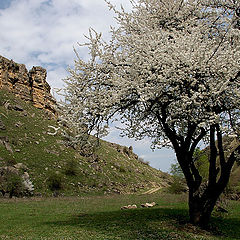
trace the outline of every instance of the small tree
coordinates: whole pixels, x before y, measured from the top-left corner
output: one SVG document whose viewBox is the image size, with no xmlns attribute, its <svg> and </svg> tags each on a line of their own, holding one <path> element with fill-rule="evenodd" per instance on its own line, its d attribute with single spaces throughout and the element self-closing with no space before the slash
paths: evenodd
<svg viewBox="0 0 240 240">
<path fill-rule="evenodd" d="M 18 196 L 23 196 L 25 191 L 25 187 L 24 186 L 22 177 L 16 172 L 12 171 L 8 169 L 1 169 L 0 180 L 0 192 L 1 192 L 3 196 L 7 193 L 8 193 L 10 198 L 12 198 L 13 196 L 20 197 Z"/>
<path fill-rule="evenodd" d="M 170 173 L 172 175 L 177 177 L 178 178 L 184 178 L 184 175 L 182 170 L 178 162 L 177 162 L 173 164 L 171 164 Z"/>
<path fill-rule="evenodd" d="M 109 2 L 108 6 L 116 13 L 117 28 L 111 28 L 111 39 L 108 43 L 102 40 L 101 35 L 93 30 L 89 31 L 88 43 L 84 44 L 89 48 L 90 59 L 85 62 L 77 55 L 74 69 L 70 69 L 70 75 L 66 81 L 65 95 L 66 101 L 63 112 L 66 120 L 79 129 L 84 125 L 91 132 L 99 133 L 103 132 L 111 119 L 117 117 L 126 125 L 122 132 L 132 138 L 141 139 L 149 136 L 154 147 L 172 147 L 175 151 L 177 159 L 181 167 L 189 189 L 189 209 L 190 219 L 193 224 L 204 226 L 208 225 L 212 211 L 218 198 L 228 183 L 232 167 L 240 150 L 239 146 L 230 154 L 224 153 L 222 136 L 226 134 L 233 136 L 238 135 L 240 96 L 240 13 L 238 0 L 140 0 L 136 1 L 130 0 L 132 4 L 132 12 L 127 12 L 122 8 L 118 10 Z M 195 164 L 193 156 L 195 149 L 202 140 L 210 142 L 209 177 L 207 185 L 203 190 L 202 178 Z"/>
</svg>

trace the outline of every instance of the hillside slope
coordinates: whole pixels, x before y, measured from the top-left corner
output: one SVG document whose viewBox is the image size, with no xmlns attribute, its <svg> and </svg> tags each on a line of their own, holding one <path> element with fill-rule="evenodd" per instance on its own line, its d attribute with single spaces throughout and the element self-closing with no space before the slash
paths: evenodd
<svg viewBox="0 0 240 240">
<path fill-rule="evenodd" d="M 50 134 L 54 132 L 53 128 L 48 126 L 58 127 L 56 120 L 50 119 L 45 111 L 35 108 L 31 104 L 21 100 L 5 90 L 0 90 L 0 167 L 8 166 L 12 166 L 18 163 L 23 163 L 27 168 L 35 189 L 34 193 L 40 195 L 50 195 L 54 193 L 68 195 L 80 195 L 88 193 L 98 194 L 111 193 L 126 193 L 144 191 L 152 187 L 163 187 L 168 185 L 171 180 L 168 174 L 162 172 L 152 168 L 146 164 L 139 161 L 138 158 L 129 148 L 103 141 L 100 142 L 100 146 L 95 153 L 87 157 L 82 156 L 78 151 L 71 147 L 67 147 L 63 144 L 62 137 L 60 133 L 54 136 Z"/>
</svg>

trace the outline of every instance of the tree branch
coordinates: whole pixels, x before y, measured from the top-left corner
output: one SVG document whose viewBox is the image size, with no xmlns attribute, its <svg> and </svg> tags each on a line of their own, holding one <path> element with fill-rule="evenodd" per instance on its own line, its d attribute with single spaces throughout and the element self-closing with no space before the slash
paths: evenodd
<svg viewBox="0 0 240 240">
<path fill-rule="evenodd" d="M 213 126 L 210 126 L 210 153 L 209 164 L 210 162 L 209 171 L 209 184 L 207 185 L 211 186 L 216 184 L 217 172 L 216 167 L 217 149 L 215 143 L 215 125 L 211 125 Z"/>
<path fill-rule="evenodd" d="M 187 135 L 185 139 L 184 144 L 186 148 L 187 149 L 191 148 L 191 142 L 192 138 L 197 126 L 196 124 L 191 124 L 189 121 L 188 123 L 188 130 Z"/>
<path fill-rule="evenodd" d="M 214 51 L 206 63 L 206 66 L 209 62 L 214 56 L 220 47 L 223 42 L 223 41 L 227 34 L 229 30 L 228 28 L 221 40 L 219 44 Z"/>
<path fill-rule="evenodd" d="M 207 133 L 205 129 L 203 128 L 201 128 L 201 132 L 196 139 L 195 138 L 190 149 L 190 153 L 193 155 L 194 151 L 196 148 L 198 144 L 203 138 L 206 134 Z"/>
<path fill-rule="evenodd" d="M 190 168 L 194 177 L 194 189 L 197 190 L 201 184 L 202 182 L 202 178 L 200 174 L 199 173 L 199 172 L 194 163 L 194 161 L 191 161 L 190 166 Z"/>
<path fill-rule="evenodd" d="M 221 175 L 217 183 L 217 187 L 218 187 L 220 191 L 223 191 L 226 186 L 227 186 L 230 176 L 232 168 L 236 160 L 236 155 L 234 154 L 240 154 L 240 144 L 231 154 L 226 163 L 224 169 L 221 173 Z"/>
<path fill-rule="evenodd" d="M 235 82 L 237 79 L 238 78 L 240 77 L 240 72 L 239 70 L 234 78 L 231 77 L 229 81 L 230 82 Z"/>
<path fill-rule="evenodd" d="M 222 171 L 224 171 L 225 163 L 225 159 L 223 145 L 222 137 L 222 133 L 220 129 L 219 124 L 216 124 L 217 136 L 218 142 L 218 146 L 220 161 L 220 163 Z"/>
<path fill-rule="evenodd" d="M 163 106 L 161 109 L 161 113 L 162 117 L 160 115 L 158 111 L 156 114 L 156 116 L 160 124 L 163 126 L 164 130 L 164 131 L 169 139 L 172 143 L 175 150 L 177 151 L 179 149 L 179 145 L 176 139 L 179 137 L 177 135 L 174 129 L 173 131 L 169 126 L 166 121 L 167 119 L 167 115 L 165 110 Z"/>
</svg>

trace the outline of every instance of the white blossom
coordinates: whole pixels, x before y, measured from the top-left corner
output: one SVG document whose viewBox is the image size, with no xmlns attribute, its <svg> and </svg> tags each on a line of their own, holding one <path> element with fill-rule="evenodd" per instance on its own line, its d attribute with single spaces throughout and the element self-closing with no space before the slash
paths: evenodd
<svg viewBox="0 0 240 240">
<path fill-rule="evenodd" d="M 90 132 L 105 132 L 107 123 L 117 115 L 125 125 L 124 133 L 130 137 L 141 139 L 147 136 L 151 138 L 154 145 L 159 147 L 169 145 L 169 134 L 173 131 L 181 138 L 185 139 L 188 134 L 190 124 L 193 130 L 192 141 L 197 138 L 202 130 L 208 131 L 210 125 L 220 123 L 226 133 L 232 132 L 238 133 L 240 97 L 240 31 L 236 24 L 238 17 L 235 13 L 238 8 L 237 1 L 227 0 L 204 1 L 194 0 L 141 0 L 132 2 L 133 10 L 129 13 L 122 8 L 118 10 L 110 2 L 106 3 L 115 13 L 119 26 L 115 28 L 111 27 L 111 39 L 108 43 L 103 40 L 101 35 L 90 28 L 85 46 L 89 48 L 90 59 L 85 63 L 77 54 L 74 69 L 69 69 L 70 76 L 65 80 L 67 85 L 65 89 L 65 103 L 63 107 L 63 117 L 76 128 L 80 129 L 87 126 Z"/>
</svg>

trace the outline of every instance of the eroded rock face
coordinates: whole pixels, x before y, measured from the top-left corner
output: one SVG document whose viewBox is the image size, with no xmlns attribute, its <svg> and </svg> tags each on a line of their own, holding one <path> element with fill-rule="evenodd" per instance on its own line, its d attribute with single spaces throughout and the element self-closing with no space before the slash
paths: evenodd
<svg viewBox="0 0 240 240">
<path fill-rule="evenodd" d="M 24 64 L 19 64 L 15 62 L 4 57 L 0 56 L 0 89 L 5 88 L 12 92 L 17 96 L 26 101 L 31 101 L 35 107 L 48 111 L 51 115 L 56 116 L 56 101 L 52 96 L 50 92 L 50 87 L 46 80 L 47 73 L 45 68 L 39 67 L 34 67 L 28 72 Z"/>
<path fill-rule="evenodd" d="M 25 65 L 21 64 L 18 64 L 5 58 L 0 56 L 0 89 L 4 87 L 8 89 L 15 94 L 15 95 L 20 96 L 26 100 L 30 101 L 32 99 L 30 93 L 31 89 L 31 85 L 29 79 L 29 75 Z"/>
</svg>

